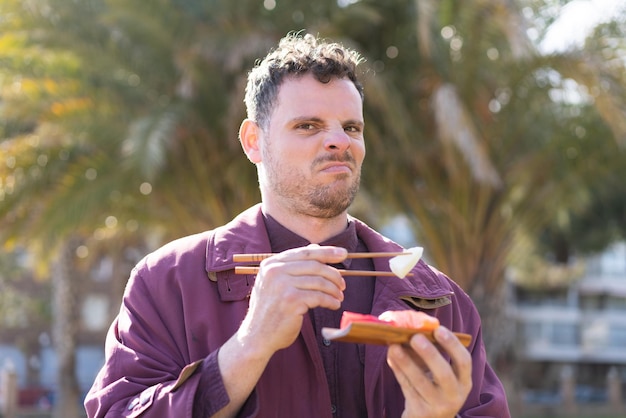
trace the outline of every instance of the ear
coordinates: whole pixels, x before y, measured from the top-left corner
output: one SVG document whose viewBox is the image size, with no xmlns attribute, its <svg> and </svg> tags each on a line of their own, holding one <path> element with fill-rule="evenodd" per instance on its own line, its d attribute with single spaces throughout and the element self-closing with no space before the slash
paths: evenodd
<svg viewBox="0 0 626 418">
<path fill-rule="evenodd" d="M 256 164 L 262 161 L 260 146 L 260 139 L 261 131 L 257 123 L 249 119 L 245 119 L 240 126 L 239 137 L 241 145 L 246 155 L 251 162 Z"/>
</svg>

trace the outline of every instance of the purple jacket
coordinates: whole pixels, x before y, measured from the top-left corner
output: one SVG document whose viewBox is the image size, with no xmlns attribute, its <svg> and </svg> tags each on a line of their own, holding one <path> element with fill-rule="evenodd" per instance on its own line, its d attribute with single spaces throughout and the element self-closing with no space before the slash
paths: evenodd
<svg viewBox="0 0 626 418">
<path fill-rule="evenodd" d="M 246 313 L 254 276 L 234 275 L 233 253 L 270 253 L 270 247 L 259 204 L 244 212 L 228 224 L 214 230 L 183 238 L 168 244 L 143 259 L 133 270 L 125 292 L 120 312 L 109 331 L 106 342 L 106 361 L 85 400 L 88 417 L 192 417 L 194 397 L 200 374 L 196 372 L 203 359 L 207 358 L 204 373 L 212 373 L 209 403 L 215 411 L 229 402 L 217 365 L 217 353 L 221 345 L 234 334 Z M 470 299 L 456 284 L 441 273 L 421 262 L 413 269 L 414 277 L 401 280 L 387 277 L 377 278 L 371 314 L 377 315 L 385 311 L 407 309 L 407 303 L 436 317 L 450 330 L 472 334 L 473 339 L 470 349 L 473 359 L 473 388 L 459 416 L 506 418 L 510 416 L 503 387 L 486 360 L 479 315 Z M 239 416 L 244 417 L 273 417 L 332 418 L 325 373 L 309 317 L 305 316 L 301 332 L 294 345 L 275 353 Z M 404 404 L 402 393 L 386 361 L 386 346 L 366 345 L 364 349 L 365 387 L 369 418 L 400 417 Z M 397 251 L 400 247 L 356 219 L 351 219 L 356 223 L 357 233 L 371 251 Z M 374 258 L 375 270 L 389 271 L 388 261 Z"/>
</svg>

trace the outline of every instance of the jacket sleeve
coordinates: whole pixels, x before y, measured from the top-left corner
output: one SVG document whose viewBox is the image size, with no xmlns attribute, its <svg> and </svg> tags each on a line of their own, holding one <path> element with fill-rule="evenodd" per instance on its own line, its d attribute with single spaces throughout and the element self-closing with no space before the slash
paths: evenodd
<svg viewBox="0 0 626 418">
<path fill-rule="evenodd" d="M 510 418 L 510 415 L 507 398 L 503 385 L 487 361 L 487 357 L 482 337 L 482 331 L 481 320 L 474 304 L 466 293 L 457 287 L 455 291 L 456 309 L 454 322 L 459 324 L 460 328 L 454 326 L 455 330 L 460 329 L 472 334 L 472 344 L 468 347 L 472 355 L 472 378 L 473 386 L 464 406 L 458 416 L 462 418 L 489 418 Z"/>
<path fill-rule="evenodd" d="M 486 417 L 499 418 L 510 418 L 507 397 L 500 381 L 491 367 L 487 362 L 484 347 L 481 340 L 473 349 L 479 352 L 472 353 L 473 361 L 472 377 L 473 383 L 472 389 L 462 410 L 459 415 L 462 418 Z M 481 338 L 479 333 L 476 338 Z"/>
<path fill-rule="evenodd" d="M 126 289 L 121 308 L 107 335 L 105 351 L 105 362 L 85 400 L 85 407 L 88 417 L 126 417 L 191 418 L 193 414 L 193 404 L 201 373 L 197 373 L 203 363 L 203 359 L 191 361 L 185 346 L 185 339 L 177 336 L 184 321 L 181 311 L 177 306 L 176 288 L 159 291 L 152 282 L 148 287 L 141 274 L 141 269 L 138 265 L 133 271 Z M 203 390 L 212 399 L 214 410 L 219 410 L 229 401 L 218 369 L 214 368 L 213 375 L 208 380 L 214 383 Z M 216 364 L 217 349 L 207 357 L 207 362 Z M 212 372 L 203 370 L 203 374 Z"/>
</svg>

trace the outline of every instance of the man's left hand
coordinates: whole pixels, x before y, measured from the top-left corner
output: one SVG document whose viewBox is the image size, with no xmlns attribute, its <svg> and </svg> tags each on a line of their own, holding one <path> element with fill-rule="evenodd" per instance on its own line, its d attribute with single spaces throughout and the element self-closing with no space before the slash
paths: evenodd
<svg viewBox="0 0 626 418">
<path fill-rule="evenodd" d="M 417 334 L 412 337 L 408 345 L 395 344 L 390 346 L 387 355 L 387 361 L 394 373 L 402 389 L 405 399 L 405 410 L 401 418 L 452 418 L 457 414 L 463 405 L 472 387 L 471 371 L 472 367 L 472 360 L 469 352 L 447 328 L 441 326 L 433 332 L 439 347 L 450 356 L 450 362 L 445 358 L 436 345 L 431 342 L 423 335 Z"/>
</svg>

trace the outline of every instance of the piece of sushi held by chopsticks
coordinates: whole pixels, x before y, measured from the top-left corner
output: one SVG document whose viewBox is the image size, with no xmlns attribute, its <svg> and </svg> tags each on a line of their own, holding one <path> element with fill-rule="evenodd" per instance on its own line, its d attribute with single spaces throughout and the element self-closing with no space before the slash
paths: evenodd
<svg viewBox="0 0 626 418">
<path fill-rule="evenodd" d="M 413 247 L 406 250 L 405 254 L 393 257 L 389 261 L 389 265 L 391 270 L 397 277 L 402 278 L 406 277 L 409 272 L 415 267 L 421 258 L 423 253 L 423 247 Z"/>
</svg>

